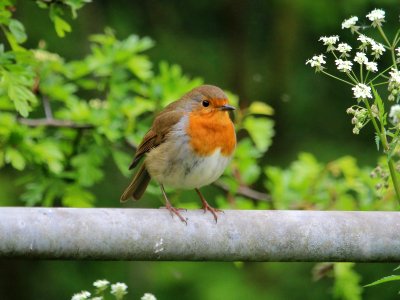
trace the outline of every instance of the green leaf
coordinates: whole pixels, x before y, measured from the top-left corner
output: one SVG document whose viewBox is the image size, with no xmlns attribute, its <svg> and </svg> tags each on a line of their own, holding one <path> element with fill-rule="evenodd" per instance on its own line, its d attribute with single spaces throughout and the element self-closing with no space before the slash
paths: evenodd
<svg viewBox="0 0 400 300">
<path fill-rule="evenodd" d="M 9 29 L 12 34 L 15 38 L 16 42 L 20 44 L 21 43 L 25 42 L 27 40 L 27 36 L 23 24 L 19 21 L 15 19 L 11 19 L 9 23 Z"/>
<path fill-rule="evenodd" d="M 256 158 L 260 157 L 261 153 L 254 145 L 249 138 L 244 138 L 238 143 L 235 154 L 234 158 L 231 165 L 228 169 L 234 166 L 239 172 L 241 181 L 247 184 L 252 184 L 258 179 L 261 172 L 261 169 L 257 162 Z"/>
<path fill-rule="evenodd" d="M 363 286 L 366 287 L 368 287 L 381 284 L 384 283 L 392 281 L 399 281 L 400 279 L 400 275 L 389 275 L 391 276 L 384 277 L 367 285 Z"/>
<path fill-rule="evenodd" d="M 336 299 L 357 300 L 361 300 L 362 289 L 359 284 L 360 280 L 360 275 L 354 271 L 354 263 L 334 263 L 334 275 L 335 279 L 334 288 L 334 296 Z"/>
<path fill-rule="evenodd" d="M 27 206 L 32 206 L 37 205 L 37 204 L 42 202 L 45 192 L 47 188 L 47 183 L 45 183 L 38 181 L 33 180 L 33 181 L 28 183 L 24 185 L 25 189 L 24 193 L 21 196 L 21 200 L 25 202 Z"/>
<path fill-rule="evenodd" d="M 267 115 L 269 116 L 274 114 L 274 111 L 272 107 L 263 102 L 257 101 L 254 102 L 253 101 L 249 107 L 248 106 L 248 111 L 250 114 L 254 114 Z"/>
<path fill-rule="evenodd" d="M 152 74 L 151 67 L 152 69 L 152 64 L 146 55 L 136 55 L 131 58 L 127 63 L 128 68 L 130 69 L 132 73 L 136 75 L 139 79 L 144 80 L 145 80 L 151 77 L 153 73 Z"/>
<path fill-rule="evenodd" d="M 33 93 L 26 87 L 22 85 L 12 84 L 11 83 L 8 87 L 8 95 L 10 99 L 14 102 L 15 109 L 24 117 L 27 117 L 31 109 L 29 103 L 29 102 L 34 103 L 36 102 L 36 99 Z"/>
<path fill-rule="evenodd" d="M 115 150 L 111 151 L 113 159 L 116 165 L 120 171 L 124 176 L 128 176 L 132 173 L 131 172 L 128 168 L 132 160 L 132 155 L 128 155 L 127 153 L 114 149 Z"/>
<path fill-rule="evenodd" d="M 258 117 L 258 118 L 251 116 L 247 116 L 244 121 L 244 127 L 248 132 L 255 144 L 257 149 L 263 152 L 267 150 L 272 143 L 272 138 L 274 134 L 273 123 L 270 119 Z"/>
<path fill-rule="evenodd" d="M 63 162 L 64 156 L 62 152 L 58 143 L 52 142 L 49 140 L 45 140 L 33 146 L 32 149 L 35 157 L 35 161 L 39 163 L 45 163 L 48 167 L 51 172 L 57 174 L 61 173 L 63 170 Z"/>
<path fill-rule="evenodd" d="M 379 151 L 380 145 L 380 137 L 378 133 L 375 133 L 375 143 L 378 151 Z"/>
<path fill-rule="evenodd" d="M 59 37 L 64 37 L 66 32 L 71 32 L 71 27 L 69 23 L 68 23 L 58 15 L 55 15 L 53 19 L 55 27 L 56 32 Z"/>
<path fill-rule="evenodd" d="M 374 87 L 375 86 L 372 86 L 372 90 L 374 95 L 375 101 L 375 105 L 376 103 L 379 113 L 379 121 L 384 125 L 386 125 L 386 117 L 384 105 L 383 101 L 379 94 Z"/>
<path fill-rule="evenodd" d="M 87 191 L 76 185 L 73 185 L 66 188 L 65 193 L 62 199 L 63 206 L 64 205 L 70 207 L 93 207 L 93 205 L 95 198 L 93 194 Z"/>
<path fill-rule="evenodd" d="M 90 0 L 64 0 L 65 5 L 69 6 L 71 10 L 72 17 L 75 18 L 77 17 L 77 10 L 79 9 L 87 3 L 89 3 L 92 1 Z"/>
<path fill-rule="evenodd" d="M 47 3 L 43 2 L 41 1 L 43 0 L 37 0 L 36 3 L 37 4 L 39 8 L 43 9 L 47 9 L 48 7 Z"/>
<path fill-rule="evenodd" d="M 4 32 L 9 43 L 13 51 L 25 51 L 25 48 L 21 47 L 18 43 L 14 35 L 9 31 L 5 29 Z"/>
<path fill-rule="evenodd" d="M 11 164 L 14 168 L 18 170 L 22 170 L 25 168 L 26 164 L 25 158 L 22 155 L 19 151 L 13 148 L 7 148 L 5 152 L 5 160 L 7 163 L 11 163 Z"/>
</svg>

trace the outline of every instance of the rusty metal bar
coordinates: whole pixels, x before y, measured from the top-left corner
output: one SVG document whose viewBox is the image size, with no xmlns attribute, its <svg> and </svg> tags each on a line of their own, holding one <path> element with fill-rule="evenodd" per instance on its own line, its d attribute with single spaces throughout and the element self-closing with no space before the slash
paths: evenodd
<svg viewBox="0 0 400 300">
<path fill-rule="evenodd" d="M 181 212 L 188 220 L 187 226 L 164 209 L 114 209 L 40 208 L 2 207 L 0 211 L 0 258 L 95 260 L 146 260 L 213 261 L 346 261 L 369 262 L 400 262 L 400 212 L 349 212 L 327 211 L 274 211 L 228 210 L 220 214 L 217 225 L 210 213 L 205 214 L 200 210 Z"/>
</svg>

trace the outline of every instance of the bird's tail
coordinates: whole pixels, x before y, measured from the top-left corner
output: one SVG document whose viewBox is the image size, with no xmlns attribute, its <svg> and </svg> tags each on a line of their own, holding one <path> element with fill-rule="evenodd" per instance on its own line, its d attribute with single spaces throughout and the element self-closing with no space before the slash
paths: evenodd
<svg viewBox="0 0 400 300">
<path fill-rule="evenodd" d="M 144 164 L 143 163 L 139 170 L 134 177 L 129 185 L 125 190 L 120 199 L 121 202 L 126 202 L 131 196 L 134 200 L 138 200 L 141 198 L 147 187 L 151 178 Z"/>
</svg>

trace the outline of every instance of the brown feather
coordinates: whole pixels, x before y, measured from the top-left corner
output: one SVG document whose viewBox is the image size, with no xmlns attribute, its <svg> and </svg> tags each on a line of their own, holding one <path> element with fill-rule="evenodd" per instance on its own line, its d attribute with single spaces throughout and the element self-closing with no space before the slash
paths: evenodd
<svg viewBox="0 0 400 300">
<path fill-rule="evenodd" d="M 132 162 L 129 167 L 129 169 L 135 168 L 145 153 L 156 147 L 161 144 L 165 140 L 166 136 L 170 131 L 173 126 L 180 120 L 184 113 L 184 111 L 174 111 L 170 104 L 166 109 L 159 114 L 157 116 L 153 123 L 152 127 L 147 133 L 144 137 L 137 150 L 134 158 Z M 171 103 L 173 104 L 177 102 Z"/>
<path fill-rule="evenodd" d="M 129 185 L 125 190 L 120 199 L 121 202 L 125 202 L 131 197 L 135 200 L 139 200 L 142 196 L 146 189 L 151 179 L 149 174 L 144 164 L 143 164 L 132 180 Z"/>
</svg>

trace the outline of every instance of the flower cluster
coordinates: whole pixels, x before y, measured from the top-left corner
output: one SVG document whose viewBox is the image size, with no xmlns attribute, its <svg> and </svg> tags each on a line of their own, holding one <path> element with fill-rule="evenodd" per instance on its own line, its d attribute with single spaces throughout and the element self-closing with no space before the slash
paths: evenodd
<svg viewBox="0 0 400 300">
<path fill-rule="evenodd" d="M 306 65 L 309 64 L 313 68 L 315 68 L 315 71 L 318 72 L 323 70 L 324 69 L 323 65 L 326 64 L 325 57 L 325 56 L 321 54 L 322 55 L 315 55 L 310 59 L 306 61 Z"/>
<path fill-rule="evenodd" d="M 128 286 L 124 283 L 119 282 L 110 285 L 110 281 L 104 279 L 102 280 L 98 280 L 93 283 L 93 285 L 96 289 L 95 294 L 99 296 L 89 298 L 91 297 L 91 293 L 87 291 L 83 291 L 72 296 L 71 300 L 104 300 L 104 293 L 110 286 L 110 291 L 111 295 L 113 295 L 116 300 L 122 300 L 127 293 Z M 145 293 L 141 298 L 141 300 L 157 300 L 155 296 L 150 293 Z"/>
<path fill-rule="evenodd" d="M 81 291 L 80 293 L 74 294 L 72 298 L 70 299 L 73 300 L 82 300 L 89 299 L 89 298 L 91 295 L 91 293 L 87 291 Z"/>
<path fill-rule="evenodd" d="M 328 37 L 324 36 L 319 39 L 319 41 L 322 41 L 324 45 L 328 46 L 327 47 L 327 52 L 335 50 L 335 46 L 334 46 L 339 40 L 339 36 L 335 35 L 336 36 L 330 36 Z"/>
<path fill-rule="evenodd" d="M 362 83 L 358 83 L 353 87 L 352 88 L 354 96 L 358 101 L 369 98 L 372 98 L 371 89 L 368 85 Z"/>
<path fill-rule="evenodd" d="M 101 293 L 107 289 L 110 283 L 110 282 L 104 279 L 102 280 L 98 280 L 93 283 L 93 287 L 94 285 L 97 289 L 97 292 L 98 294 Z"/>
<path fill-rule="evenodd" d="M 385 20 L 385 12 L 381 9 L 375 9 L 365 16 L 372 22 L 372 26 L 375 27 L 382 26 L 382 24 Z"/>
<path fill-rule="evenodd" d="M 350 29 L 352 33 L 353 33 L 359 30 L 360 26 L 357 26 L 358 17 L 356 16 L 354 16 L 347 19 L 342 22 L 342 29 Z"/>
<path fill-rule="evenodd" d="M 398 127 L 400 124 L 400 105 L 398 104 L 394 105 L 393 105 L 390 110 L 389 117 L 394 125 Z"/>
<path fill-rule="evenodd" d="M 156 300 L 156 298 L 153 294 L 149 293 L 145 293 L 141 298 L 141 300 Z"/>
<path fill-rule="evenodd" d="M 111 285 L 111 294 L 116 295 L 114 296 L 118 299 L 122 299 L 124 295 L 128 294 L 127 293 L 127 285 L 124 283 L 117 282 L 117 283 Z"/>
<path fill-rule="evenodd" d="M 361 128 L 364 127 L 368 120 L 368 113 L 367 109 L 357 106 L 352 106 L 346 110 L 347 113 L 353 115 L 351 122 L 354 126 L 353 131 L 354 134 L 359 134 Z M 376 107 L 373 108 L 376 109 Z"/>
<path fill-rule="evenodd" d="M 399 63 L 400 63 L 400 47 L 399 47 L 395 49 L 396 53 L 396 58 L 397 56 L 396 62 Z"/>
<path fill-rule="evenodd" d="M 390 93 L 389 97 L 387 98 L 391 101 L 397 100 L 399 96 L 400 84 L 400 71 L 394 68 L 393 67 L 389 73 L 390 75 L 388 86 L 388 90 Z"/>
<path fill-rule="evenodd" d="M 341 41 L 339 35 L 324 36 L 319 39 L 326 48 L 326 52 L 330 52 L 333 56 L 337 71 L 343 74 L 345 78 L 340 78 L 328 72 L 326 56 L 322 54 L 314 56 L 305 62 L 317 71 L 345 82 L 351 85 L 353 96 L 358 103 L 367 101 L 373 98 L 373 88 L 377 85 L 387 84 L 389 92 L 388 100 L 399 102 L 400 98 L 400 73 L 397 63 L 400 63 L 400 47 L 395 48 L 396 44 L 400 42 L 400 37 L 396 37 L 392 44 L 389 42 L 381 27 L 385 21 L 385 12 L 380 9 L 374 9 L 365 16 L 371 23 L 371 28 L 378 28 L 378 32 L 384 41 L 385 45 L 360 32 L 362 27 L 357 25 L 359 19 L 357 16 L 353 16 L 343 21 L 341 25 L 342 29 L 350 29 L 351 33 L 356 35 L 357 45 L 353 53 L 353 47 L 348 43 Z M 352 124 L 355 126 L 353 131 L 356 135 L 365 124 L 368 117 L 372 119 L 373 113 L 370 108 L 358 108 L 355 110 L 352 106 L 347 112 L 353 115 Z M 379 74 L 378 62 L 388 49 L 391 51 L 393 64 L 391 69 L 387 68 Z M 400 120 L 400 114 L 398 115 L 393 112 L 390 117 L 393 123 L 399 124 Z M 374 78 L 373 73 L 378 73 Z"/>
</svg>

